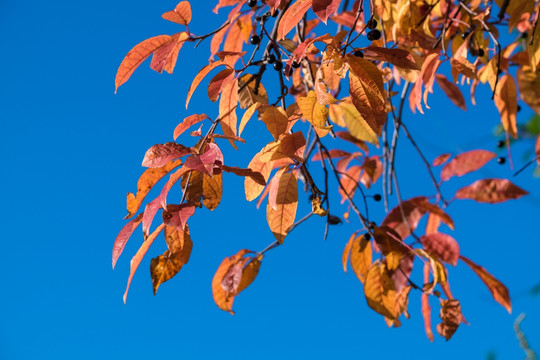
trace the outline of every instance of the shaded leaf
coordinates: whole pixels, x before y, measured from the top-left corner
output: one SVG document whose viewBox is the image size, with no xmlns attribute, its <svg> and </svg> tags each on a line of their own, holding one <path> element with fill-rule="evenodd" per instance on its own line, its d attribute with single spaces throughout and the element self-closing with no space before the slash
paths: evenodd
<svg viewBox="0 0 540 360">
<path fill-rule="evenodd" d="M 440 74 L 436 74 L 436 80 L 438 84 L 444 92 L 449 99 L 457 106 L 466 112 L 466 106 L 464 97 L 457 85 L 447 79 L 444 75 Z"/>
<path fill-rule="evenodd" d="M 132 234 L 142 221 L 143 215 L 142 213 L 135 218 L 130 221 L 123 227 L 119 233 L 116 238 L 113 246 L 112 257 L 112 268 L 114 268 L 119 257 L 122 253 L 127 242 Z"/>
<path fill-rule="evenodd" d="M 503 284 L 492 275 L 483 267 L 476 264 L 469 259 L 461 255 L 460 258 L 462 260 L 475 272 L 488 288 L 492 295 L 494 299 L 506 309 L 511 314 L 511 302 L 509 292 L 505 285 Z"/>
<path fill-rule="evenodd" d="M 207 90 L 209 99 L 213 102 L 217 101 L 219 95 L 227 84 L 234 79 L 235 73 L 233 69 L 227 68 L 215 75 L 210 82 Z"/>
<path fill-rule="evenodd" d="M 127 208 L 128 214 L 125 219 L 132 217 L 139 209 L 146 196 L 156 183 L 158 182 L 166 175 L 175 168 L 181 165 L 182 161 L 180 160 L 172 160 L 163 166 L 158 168 L 152 168 L 146 169 L 140 177 L 137 183 L 137 192 L 135 196 L 132 192 L 127 194 Z"/>
<path fill-rule="evenodd" d="M 455 299 L 450 299 L 448 300 L 441 300 L 441 309 L 440 316 L 443 322 L 437 325 L 437 329 L 438 333 L 442 336 L 448 341 L 453 335 L 462 321 L 461 307 L 459 301 Z"/>
<path fill-rule="evenodd" d="M 193 149 L 184 146 L 173 142 L 167 142 L 169 143 L 155 145 L 148 149 L 146 153 L 142 162 L 142 166 L 150 168 L 159 168 L 164 166 L 170 161 L 184 156 L 193 153 Z"/>
<path fill-rule="evenodd" d="M 462 176 L 466 174 L 479 169 L 492 159 L 496 157 L 496 154 L 490 151 L 484 150 L 474 150 L 465 152 L 458 155 L 447 164 L 443 168 L 441 172 L 441 181 L 448 181 L 452 176 Z"/>
<path fill-rule="evenodd" d="M 434 255 L 440 260 L 450 264 L 456 267 L 459 256 L 459 246 L 457 242 L 454 238 L 449 235 L 441 233 L 432 233 L 421 237 L 421 241 L 423 245 L 425 250 Z"/>
<path fill-rule="evenodd" d="M 523 101 L 529 106 L 538 114 L 540 114 L 540 72 L 534 72 L 528 67 L 518 68 L 516 75 L 520 96 Z"/>
<path fill-rule="evenodd" d="M 388 62 L 397 66 L 404 69 L 419 70 L 421 69 L 416 63 L 413 57 L 407 50 L 401 49 L 392 49 L 383 47 L 371 46 L 363 49 L 365 58 L 378 60 Z"/>
<path fill-rule="evenodd" d="M 149 56 L 163 45 L 171 40 L 171 36 L 167 35 L 158 35 L 160 36 L 153 37 L 143 41 L 132 48 L 124 58 L 117 71 L 115 81 L 115 94 L 119 87 L 127 81 L 138 66 Z"/>
<path fill-rule="evenodd" d="M 239 88 L 243 89 L 239 93 L 239 103 L 241 108 L 244 109 L 248 108 L 252 106 L 256 103 L 259 103 L 263 105 L 268 105 L 268 97 L 264 87 L 260 82 L 256 88 L 257 80 L 252 80 L 251 82 L 247 83 L 254 75 L 249 74 L 245 74 L 240 77 L 238 82 Z"/>
<path fill-rule="evenodd" d="M 496 106 L 501 116 L 501 121 L 505 131 L 515 138 L 517 138 L 517 125 L 516 121 L 517 107 L 517 91 L 513 77 L 510 75 L 505 75 L 500 78 L 499 84 L 496 89 L 494 100 Z"/>
<path fill-rule="evenodd" d="M 517 199 L 529 193 L 515 185 L 506 179 L 484 179 L 482 180 L 478 180 L 472 184 L 458 190 L 454 196 L 458 199 L 469 199 L 484 203 L 498 203 L 513 199 Z"/>
<path fill-rule="evenodd" d="M 132 279 L 137 269 L 149 248 L 153 242 L 166 225 L 161 223 L 143 243 L 131 261 L 130 268 L 130 273 L 127 284 L 125 292 L 123 298 L 124 303 L 126 303 L 127 296 Z"/>
<path fill-rule="evenodd" d="M 179 230 L 184 230 L 186 225 L 187 220 L 194 214 L 195 210 L 195 206 L 188 204 L 174 205 L 172 204 L 167 206 L 163 211 L 163 221 L 165 225 L 169 226 L 174 227 Z"/>
<path fill-rule="evenodd" d="M 436 158 L 433 161 L 431 165 L 435 167 L 438 166 L 443 165 L 451 156 L 451 154 L 446 153 L 440 155 Z"/>
<path fill-rule="evenodd" d="M 170 256 L 169 250 L 165 250 L 164 254 L 152 259 L 150 265 L 150 270 L 153 288 L 154 295 L 156 295 L 158 289 L 161 284 L 171 279 L 182 269 L 183 263 L 178 259 Z"/>
<path fill-rule="evenodd" d="M 327 23 L 327 19 L 337 11 L 340 4 L 342 0 L 312 0 L 312 10 L 320 20 L 326 24 Z"/>
</svg>

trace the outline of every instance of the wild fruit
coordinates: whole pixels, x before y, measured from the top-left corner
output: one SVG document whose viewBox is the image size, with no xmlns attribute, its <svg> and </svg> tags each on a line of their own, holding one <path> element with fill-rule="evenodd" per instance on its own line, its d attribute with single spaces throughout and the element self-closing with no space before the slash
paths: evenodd
<svg viewBox="0 0 540 360">
<path fill-rule="evenodd" d="M 273 66 L 276 71 L 280 71 L 283 67 L 283 66 L 282 62 L 275 62 L 273 65 Z"/>
<path fill-rule="evenodd" d="M 354 52 L 354 56 L 363 58 L 364 56 L 363 52 L 359 50 L 355 50 Z"/>
<path fill-rule="evenodd" d="M 260 37 L 257 35 L 253 35 L 250 39 L 250 43 L 254 45 L 256 45 L 260 43 Z"/>
<path fill-rule="evenodd" d="M 501 165 L 505 164 L 506 162 L 506 158 L 504 157 L 501 157 L 497 158 L 497 163 Z"/>
<path fill-rule="evenodd" d="M 253 7 L 255 7 L 257 4 L 257 0 L 249 0 L 248 2 L 248 6 Z"/>
<path fill-rule="evenodd" d="M 374 196 L 373 194 L 373 199 L 378 202 L 378 200 L 379 202 L 382 198 L 380 194 L 375 194 Z"/>
<path fill-rule="evenodd" d="M 381 35 L 381 33 L 379 30 L 375 29 L 370 31 L 367 34 L 367 39 L 370 41 L 374 41 L 380 39 Z"/>
<path fill-rule="evenodd" d="M 367 24 L 366 23 L 367 28 L 371 29 L 375 29 L 377 26 L 377 21 L 373 18 L 369 20 Z"/>
</svg>

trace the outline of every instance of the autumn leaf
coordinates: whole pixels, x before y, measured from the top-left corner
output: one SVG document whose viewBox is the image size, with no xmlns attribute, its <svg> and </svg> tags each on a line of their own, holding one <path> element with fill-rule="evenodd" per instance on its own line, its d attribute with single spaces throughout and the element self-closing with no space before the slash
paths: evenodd
<svg viewBox="0 0 540 360">
<path fill-rule="evenodd" d="M 200 70 L 195 77 L 189 88 L 186 100 L 186 109 L 187 109 L 191 98 L 195 90 L 203 79 L 214 69 L 218 67 L 219 66 L 224 65 L 226 64 L 222 61 L 216 61 L 212 63 L 207 65 Z"/>
<path fill-rule="evenodd" d="M 448 160 L 451 156 L 451 154 L 446 153 L 440 155 L 436 158 L 433 161 L 431 165 L 434 167 L 442 165 L 448 161 Z"/>
<path fill-rule="evenodd" d="M 240 77 L 238 84 L 240 89 L 239 96 L 239 104 L 242 109 L 250 108 L 252 106 L 256 103 L 264 105 L 268 105 L 268 97 L 265 89 L 263 85 L 254 80 L 256 75 L 246 74 Z"/>
<path fill-rule="evenodd" d="M 263 109 L 261 119 L 265 124 L 268 130 L 272 135 L 277 142 L 280 136 L 287 130 L 288 124 L 288 118 L 286 113 L 284 109 L 280 107 L 270 106 Z"/>
<path fill-rule="evenodd" d="M 310 91 L 306 97 L 299 97 L 297 100 L 298 105 L 302 113 L 304 118 L 310 122 L 313 126 L 319 137 L 324 137 L 330 131 L 332 127 L 326 125 L 327 123 L 329 111 L 327 107 L 318 103 L 316 95 L 314 91 Z"/>
<path fill-rule="evenodd" d="M 465 100 L 462 94 L 457 85 L 447 79 L 444 75 L 440 74 L 436 74 L 436 79 L 437 83 L 441 88 L 449 99 L 457 106 L 466 112 L 466 107 Z"/>
<path fill-rule="evenodd" d="M 125 225 L 117 236 L 114 243 L 113 247 L 112 258 L 112 267 L 113 270 L 119 257 L 122 253 L 127 242 L 132 234 L 142 221 L 143 214 L 139 214 L 138 216 L 130 221 Z"/>
<path fill-rule="evenodd" d="M 195 151 L 192 149 L 184 146 L 173 142 L 167 142 L 169 143 L 155 145 L 148 149 L 146 153 L 142 162 L 142 166 L 150 168 L 160 168 L 164 166 L 172 160 L 182 157 L 189 154 L 191 154 Z"/>
<path fill-rule="evenodd" d="M 364 283 L 366 278 L 366 275 L 372 264 L 372 250 L 371 243 L 364 235 L 360 235 L 355 238 L 352 242 L 350 252 L 350 263 L 353 270 L 356 275 L 361 282 Z"/>
<path fill-rule="evenodd" d="M 177 61 L 178 55 L 180 50 L 185 42 L 189 37 L 188 32 L 179 32 L 181 33 L 174 34 L 169 41 L 154 52 L 150 65 L 151 69 L 155 70 L 156 72 L 160 73 L 164 70 L 169 73 L 172 74 Z"/>
<path fill-rule="evenodd" d="M 425 250 L 434 255 L 440 260 L 450 264 L 456 267 L 459 257 L 459 246 L 457 242 L 454 238 L 449 235 L 441 233 L 432 233 L 421 237 L 421 242 Z"/>
<path fill-rule="evenodd" d="M 260 256 L 252 258 L 252 260 L 248 262 L 248 264 L 243 268 L 242 273 L 242 277 L 237 289 L 238 293 L 239 293 L 246 289 L 255 279 L 258 274 L 263 256 L 261 254 Z"/>
<path fill-rule="evenodd" d="M 506 309 L 511 314 L 511 302 L 509 292 L 505 285 L 503 284 L 492 275 L 483 267 L 476 264 L 469 259 L 463 256 L 460 256 L 460 259 L 464 261 L 478 276 L 484 283 L 488 288 L 492 295 L 494 299 Z"/>
<path fill-rule="evenodd" d="M 124 58 L 117 71 L 115 81 L 115 94 L 119 87 L 127 81 L 138 66 L 155 51 L 171 40 L 171 36 L 167 35 L 161 35 L 159 36 L 153 37 L 143 41 L 132 48 Z"/>
<path fill-rule="evenodd" d="M 156 238 L 166 225 L 161 223 L 154 231 L 143 243 L 131 261 L 130 268 L 130 273 L 127 284 L 125 292 L 123 298 L 124 303 L 126 303 L 127 296 L 132 279 L 137 269 L 149 248 L 152 244 Z"/>
<path fill-rule="evenodd" d="M 528 67 L 518 68 L 516 75 L 520 96 L 523 101 L 528 105 L 538 114 L 540 114 L 540 72 L 534 72 Z"/>
<path fill-rule="evenodd" d="M 222 174 L 219 174 L 211 176 L 198 172 L 192 172 L 189 183 L 186 189 L 186 201 L 200 207 L 202 204 L 211 211 L 217 208 L 221 200 L 222 194 Z M 181 187 L 185 188 L 185 182 L 183 182 Z M 185 176 L 184 179 L 186 179 L 190 176 Z"/>
<path fill-rule="evenodd" d="M 219 110 L 220 122 L 224 135 L 233 137 L 237 135 L 237 120 L 236 109 L 238 101 L 238 80 L 234 79 L 227 84 L 223 89 L 219 105 Z M 233 148 L 238 149 L 233 141 L 229 141 L 233 147 Z"/>
<path fill-rule="evenodd" d="M 256 183 L 262 186 L 266 186 L 266 181 L 264 176 L 259 172 L 253 171 L 253 170 L 249 168 L 246 169 L 235 167 L 224 166 L 226 165 L 222 166 L 223 171 L 228 172 L 234 173 L 236 175 L 250 178 Z"/>
<path fill-rule="evenodd" d="M 340 4 L 342 0 L 312 0 L 312 10 L 321 21 L 326 24 L 329 17 L 337 11 Z"/>
<path fill-rule="evenodd" d="M 163 211 L 163 221 L 165 225 L 177 228 L 179 230 L 184 230 L 186 225 L 187 220 L 194 214 L 195 210 L 195 206 L 188 204 L 174 205 L 172 204 L 167 206 Z"/>
<path fill-rule="evenodd" d="M 454 196 L 458 199 L 469 199 L 484 203 L 498 203 L 513 199 L 517 199 L 529 193 L 515 185 L 506 179 L 484 179 L 482 180 L 478 180 L 472 184 L 458 190 Z"/>
<path fill-rule="evenodd" d="M 264 177 L 265 183 L 267 182 L 273 165 L 273 161 L 263 160 L 261 156 L 265 153 L 263 148 L 260 152 L 255 155 L 248 165 L 248 167 L 251 171 L 259 173 Z M 245 192 L 246 200 L 251 201 L 259 196 L 263 190 L 265 185 L 261 184 L 261 182 L 255 180 L 250 177 L 246 177 L 244 181 Z"/>
<path fill-rule="evenodd" d="M 361 49 L 364 51 L 364 57 L 368 59 L 372 59 L 377 60 L 388 62 L 397 66 L 404 69 L 416 70 L 420 70 L 420 67 L 416 63 L 413 57 L 407 50 L 401 49 L 395 49 L 373 46 Z"/>
<path fill-rule="evenodd" d="M 218 146 L 214 143 L 208 143 L 206 146 L 206 151 L 200 155 L 193 155 L 187 158 L 184 164 L 185 167 L 211 176 L 221 171 L 221 166 L 224 161 L 222 153 Z"/>
<path fill-rule="evenodd" d="M 442 336 L 448 341 L 453 335 L 462 321 L 461 306 L 459 301 L 455 299 L 449 299 L 447 300 L 441 300 L 441 311 L 440 316 L 443 322 L 437 325 L 437 329 L 438 333 Z"/>
<path fill-rule="evenodd" d="M 278 33 L 277 40 L 281 40 L 298 24 L 304 15 L 312 5 L 312 0 L 297 0 L 286 10 L 281 19 L 278 26 Z"/>
<path fill-rule="evenodd" d="M 378 146 L 379 144 L 378 136 L 373 129 L 358 111 L 354 105 L 351 103 L 342 102 L 341 104 L 335 105 L 334 109 L 339 109 L 339 113 L 341 117 L 344 121 L 348 130 L 350 135 L 355 139 L 368 142 Z"/>
<path fill-rule="evenodd" d="M 339 131 L 335 133 L 337 137 L 346 141 L 353 143 L 365 152 L 368 153 L 368 148 L 365 143 L 361 140 L 351 135 L 350 132 L 346 131 Z"/>
<path fill-rule="evenodd" d="M 269 202 L 267 206 L 267 221 L 272 232 L 279 243 L 283 243 L 284 240 L 294 222 L 298 203 L 298 193 L 297 180 L 295 176 L 291 171 L 282 175 L 277 186 L 277 192 L 275 200 L 276 206 L 274 210 Z"/>
<path fill-rule="evenodd" d="M 182 1 L 178 3 L 174 10 L 166 12 L 167 13 L 162 14 L 162 18 L 176 23 L 178 24 L 187 26 L 191 20 L 192 16 L 191 7 L 190 3 L 187 1 Z"/>
<path fill-rule="evenodd" d="M 448 181 L 452 176 L 459 176 L 459 177 L 479 169 L 492 159 L 496 157 L 496 154 L 490 151 L 482 150 L 474 150 L 465 152 L 458 155 L 447 164 L 443 168 L 441 172 L 441 181 Z"/>
<path fill-rule="evenodd" d="M 424 326 L 426 335 L 431 342 L 433 342 L 434 338 L 431 323 L 431 308 L 429 302 L 429 294 L 426 292 L 422 292 L 421 297 L 421 310 L 424 321 Z M 430 272 L 428 264 L 424 264 L 423 272 L 424 276 L 424 283 L 427 283 L 429 280 L 429 276 Z"/>
<path fill-rule="evenodd" d="M 395 307 L 396 299 L 396 294 L 393 283 L 388 274 L 386 267 L 378 261 L 377 261 L 371 265 L 371 266 L 367 272 L 364 282 L 364 293 L 367 300 L 368 306 L 378 313 L 392 320 L 396 318 L 396 311 Z"/>
<path fill-rule="evenodd" d="M 516 121 L 517 107 L 517 91 L 513 77 L 509 75 L 502 76 L 496 89 L 494 100 L 496 106 L 501 116 L 501 121 L 504 128 L 512 137 L 517 138 L 517 125 Z"/>
<path fill-rule="evenodd" d="M 233 69 L 227 68 L 215 75 L 210 82 L 207 89 L 209 99 L 213 102 L 217 101 L 221 92 L 222 92 L 224 88 L 228 83 L 234 79 L 235 73 Z"/>
<path fill-rule="evenodd" d="M 173 138 L 175 140 L 184 132 L 193 125 L 194 125 L 206 119 L 211 119 L 205 114 L 195 114 L 187 117 L 180 123 L 177 126 L 174 131 Z"/>
<path fill-rule="evenodd" d="M 132 192 L 127 194 L 127 208 L 128 214 L 125 219 L 131 218 L 139 209 L 146 196 L 157 182 L 158 182 L 172 170 L 181 165 L 182 161 L 180 160 L 172 160 L 160 168 L 152 168 L 146 169 L 139 179 L 137 185 L 137 192 L 135 196 Z"/>
</svg>

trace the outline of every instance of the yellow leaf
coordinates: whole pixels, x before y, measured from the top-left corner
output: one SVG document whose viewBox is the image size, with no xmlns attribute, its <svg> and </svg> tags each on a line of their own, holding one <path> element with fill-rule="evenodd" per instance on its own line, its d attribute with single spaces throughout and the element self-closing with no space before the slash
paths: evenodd
<svg viewBox="0 0 540 360">
<path fill-rule="evenodd" d="M 256 102 L 249 106 L 248 108 L 244 113 L 241 120 L 239 127 L 238 135 L 241 136 L 242 133 L 249 120 L 250 120 L 254 113 L 261 105 L 260 103 Z"/>
<path fill-rule="evenodd" d="M 385 265 L 380 263 L 381 262 L 377 261 L 371 265 L 365 277 L 364 288 L 364 293 L 369 306 L 378 313 L 392 320 L 396 319 L 396 293 L 394 288 L 394 284 L 389 275 Z"/>
<path fill-rule="evenodd" d="M 288 233 L 290 228 L 293 224 L 295 219 L 298 202 L 298 195 L 297 180 L 295 176 L 292 172 L 284 173 L 279 180 L 278 189 L 276 199 L 276 207 L 275 211 L 269 203 L 267 206 L 267 221 L 272 232 L 280 244 L 283 243 L 284 239 Z"/>
<path fill-rule="evenodd" d="M 366 121 L 358 111 L 354 105 L 350 103 L 343 102 L 343 103 L 337 105 L 333 105 L 333 107 L 339 107 L 341 110 L 341 116 L 345 122 L 347 128 L 352 136 L 357 139 L 371 143 L 379 147 L 379 143 L 377 135 L 372 128 Z"/>
<path fill-rule="evenodd" d="M 237 291 L 239 293 L 248 287 L 255 279 L 258 274 L 261 263 L 263 256 L 261 256 L 252 259 L 243 269 L 242 273 L 242 277 Z"/>
<path fill-rule="evenodd" d="M 297 101 L 299 108 L 302 113 L 304 118 L 310 122 L 313 126 L 319 137 L 323 137 L 330 131 L 332 127 L 326 125 L 327 123 L 329 111 L 327 107 L 318 103 L 316 95 L 314 91 L 310 91 L 306 97 L 299 97 Z"/>
<path fill-rule="evenodd" d="M 322 216 L 326 216 L 328 213 L 328 211 L 323 209 L 322 206 L 321 197 L 317 195 L 318 196 L 313 197 L 312 202 L 312 212 L 317 215 Z"/>
<path fill-rule="evenodd" d="M 260 82 L 256 88 L 257 83 L 256 79 L 252 79 L 249 84 L 245 85 L 254 75 L 248 74 L 244 74 L 239 79 L 239 88 L 243 88 L 239 93 L 239 98 L 240 108 L 245 109 L 251 107 L 254 103 L 259 103 L 263 105 L 268 105 L 268 97 L 264 87 Z"/>
<path fill-rule="evenodd" d="M 351 266 L 358 279 L 363 283 L 365 282 L 366 275 L 368 271 L 372 264 L 372 251 L 371 242 L 366 239 L 364 235 L 360 235 L 353 240 L 351 248 L 350 260 Z"/>
<path fill-rule="evenodd" d="M 521 67 L 523 68 L 518 68 L 516 76 L 519 89 L 520 95 L 523 101 L 528 105 L 538 114 L 540 114 L 540 72 L 533 72 L 530 67 Z"/>
<path fill-rule="evenodd" d="M 270 106 L 265 108 L 264 107 L 261 119 L 265 124 L 268 130 L 272 135 L 277 142 L 280 136 L 287 130 L 288 124 L 288 118 L 286 113 L 284 109 L 280 107 Z"/>
</svg>

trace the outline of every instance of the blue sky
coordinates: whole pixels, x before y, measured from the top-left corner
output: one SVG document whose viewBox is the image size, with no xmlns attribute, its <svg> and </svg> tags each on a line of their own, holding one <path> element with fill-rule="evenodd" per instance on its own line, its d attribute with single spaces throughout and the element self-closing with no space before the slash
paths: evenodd
<svg viewBox="0 0 540 360">
<path fill-rule="evenodd" d="M 398 329 L 388 329 L 382 318 L 367 307 L 360 282 L 351 274 L 344 274 L 340 264 L 343 247 L 356 225 L 333 226 L 328 241 L 322 241 L 323 221 L 317 218 L 293 231 L 282 247 L 269 252 L 253 285 L 236 299 L 234 317 L 218 309 L 212 301 L 210 281 L 221 260 L 243 248 L 260 250 L 273 241 L 263 213 L 244 200 L 242 180 L 232 175 L 225 176 L 223 202 L 213 213 L 202 209 L 189 221 L 194 247 L 190 261 L 174 279 L 162 285 L 154 297 L 148 270 L 150 258 L 165 251 L 164 241 L 156 241 L 134 278 L 126 306 L 121 300 L 129 272 L 129 260 L 143 240 L 138 233 L 131 239 L 114 272 L 111 268 L 111 250 L 115 236 L 124 223 L 126 191 L 135 191 L 144 153 L 149 146 L 172 140 L 173 127 L 187 115 L 205 112 L 214 117 L 218 106 L 209 107 L 203 87 L 196 92 L 188 112 L 183 105 L 189 84 L 208 56 L 208 41 L 193 52 L 191 44 L 182 49 L 175 75 L 158 75 L 144 64 L 114 96 L 114 76 L 119 63 L 132 46 L 148 37 L 181 31 L 179 26 L 161 19 L 160 14 L 175 7 L 175 2 L 123 1 L 66 2 L 20 2 L 7 0 L 0 3 L 0 38 L 6 50 L 0 60 L 0 149 L 4 156 L 1 179 L 3 192 L 2 221 L 3 234 L 0 278 L 5 287 L 0 298 L 0 359 L 49 359 L 144 358 L 165 356 L 176 359 L 312 358 L 391 358 L 397 356 L 420 359 L 483 358 L 492 350 L 500 360 L 523 357 L 511 325 L 520 312 L 528 314 L 523 326 L 533 348 L 540 351 L 539 298 L 528 293 L 540 280 L 537 255 L 540 250 L 537 227 L 540 204 L 540 186 L 531 169 L 511 180 L 531 193 L 521 200 L 492 206 L 466 201 L 453 203 L 448 211 L 457 225 L 452 235 L 459 241 L 462 253 L 488 269 L 510 288 L 514 310 L 511 316 L 492 299 L 487 289 L 463 263 L 450 270 L 450 282 L 471 326 L 462 325 L 450 343 L 437 336 L 433 345 L 425 338 L 417 292 L 410 300 L 411 319 Z M 483 148 L 494 151 L 497 139 L 491 132 L 500 119 L 484 88 L 477 93 L 478 105 L 465 113 L 443 98 L 437 86 L 429 101 L 433 108 L 422 116 L 405 111 L 407 125 L 430 160 L 441 153 Z M 427 173 L 405 139 L 396 163 L 404 198 L 433 192 Z M 224 143 L 225 161 L 242 167 L 271 138 L 262 124 L 252 121 L 244 134 L 248 142 L 237 153 Z M 198 35 L 218 26 L 222 18 L 210 12 L 215 2 L 196 2 L 191 30 Z M 475 175 L 459 178 L 443 188 L 447 195 L 481 177 L 508 177 L 512 170 L 493 161 Z M 523 164 L 522 154 L 533 144 L 528 141 L 514 147 L 515 163 Z M 309 212 L 309 202 L 301 196 L 298 216 Z M 370 204 L 379 221 L 383 217 L 382 204 Z M 525 105 L 517 120 L 524 122 L 532 115 Z M 434 303 L 433 323 L 438 324 L 437 308 Z"/>
</svg>

